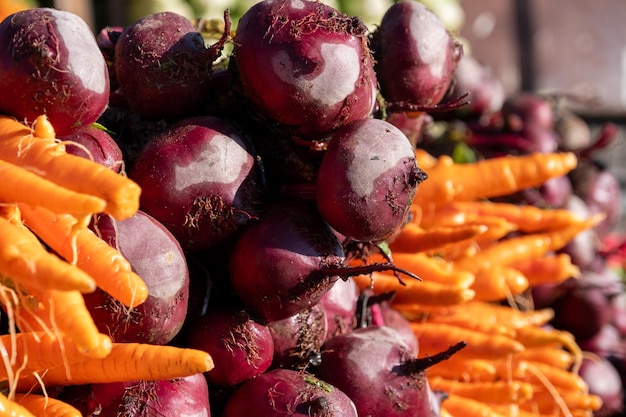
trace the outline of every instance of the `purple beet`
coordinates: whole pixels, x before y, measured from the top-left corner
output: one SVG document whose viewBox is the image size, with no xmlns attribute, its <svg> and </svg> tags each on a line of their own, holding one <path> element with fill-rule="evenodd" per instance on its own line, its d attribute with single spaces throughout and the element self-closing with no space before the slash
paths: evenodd
<svg viewBox="0 0 626 417">
<path fill-rule="evenodd" d="M 210 353 L 216 365 L 207 375 L 207 379 L 212 383 L 219 386 L 233 386 L 259 375 L 267 370 L 271 364 L 274 351 L 272 335 L 268 327 L 253 320 L 248 313 L 242 310 L 217 310 L 211 311 L 195 320 L 190 326 L 187 338 L 187 343 L 190 347 L 202 350 Z"/>
<path fill-rule="evenodd" d="M 58 136 L 59 140 L 66 141 L 65 146 L 67 153 L 84 157 L 92 160 L 110 168 L 118 173 L 122 170 L 124 163 L 122 150 L 114 139 L 105 130 L 92 126 L 86 126 L 67 136 Z"/>
<path fill-rule="evenodd" d="M 322 305 L 318 304 L 310 308 L 299 312 L 287 318 L 268 322 L 267 325 L 271 333 L 274 344 L 274 354 L 272 367 L 277 367 L 293 369 L 305 369 L 312 365 L 318 365 L 321 348 L 326 338 L 327 332 L 327 323 L 325 311 Z"/>
<path fill-rule="evenodd" d="M 285 369 L 275 369 L 248 381 L 238 388 L 227 401 L 222 417 L 239 417 L 244 416 L 267 417 L 285 416 L 296 417 L 358 417 L 355 405 L 347 395 L 331 385 L 320 380 L 308 372 Z"/>
<path fill-rule="evenodd" d="M 327 321 L 327 339 L 335 335 L 351 331 L 356 325 L 356 310 L 359 293 L 359 288 L 353 280 L 349 279 L 345 280 L 339 280 L 321 297 L 320 304 L 324 308 Z"/>
<path fill-rule="evenodd" d="M 431 389 L 425 376 L 425 371 L 429 366 L 450 356 L 453 352 L 462 348 L 463 344 L 455 345 L 450 351 L 422 359 L 416 359 L 415 354 L 405 343 L 396 331 L 386 326 L 371 326 L 357 329 L 349 333 L 336 336 L 328 340 L 323 347 L 321 364 L 315 372 L 318 377 L 345 392 L 354 402 L 360 416 L 383 417 L 438 417 L 440 413 L 440 403 L 446 396 Z"/>
</svg>

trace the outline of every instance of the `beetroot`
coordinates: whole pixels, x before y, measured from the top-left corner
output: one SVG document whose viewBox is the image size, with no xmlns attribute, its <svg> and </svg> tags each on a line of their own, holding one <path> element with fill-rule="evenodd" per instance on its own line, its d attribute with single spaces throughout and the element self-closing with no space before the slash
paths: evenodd
<svg viewBox="0 0 626 417">
<path fill-rule="evenodd" d="M 585 357 L 578 372 L 588 385 L 589 389 L 589 394 L 598 395 L 602 400 L 602 405 L 600 409 L 593 412 L 594 417 L 608 417 L 620 415 L 624 408 L 624 399 L 623 384 L 619 373 L 615 366 L 608 360 L 604 358 L 593 358 Z"/>
<path fill-rule="evenodd" d="M 440 404 L 444 396 L 431 390 L 425 375 L 425 370 L 430 364 L 443 359 L 447 356 L 416 359 L 415 354 L 404 342 L 395 330 L 385 326 L 368 326 L 330 339 L 323 345 L 321 365 L 315 370 L 318 377 L 343 391 L 353 400 L 360 416 L 383 417 L 438 417 L 440 413 Z M 461 345 L 454 348 L 460 349 Z"/>
<path fill-rule="evenodd" d="M 155 137 L 141 151 L 128 175 L 142 187 L 141 208 L 161 222 L 174 234 L 185 251 L 199 251 L 217 246 L 231 239 L 257 213 L 260 196 L 259 179 L 255 164 L 255 158 L 243 134 L 228 121 L 208 116 L 183 119 Z"/>
<path fill-rule="evenodd" d="M 210 75 L 213 63 L 220 55 L 229 32 L 229 20 L 227 14 L 224 36 L 216 44 L 206 48 L 204 39 L 188 19 L 176 13 L 167 11 L 144 16 L 125 28 L 115 43 L 114 65 L 116 78 L 125 100 L 132 109 L 144 117 L 154 119 L 164 118 L 173 119 L 189 115 L 202 104 L 208 92 Z"/>
<path fill-rule="evenodd" d="M 34 8 L 15 13 L 0 22 L 0 42 L 3 46 L 0 58 L 0 88 L 4 93 L 11 90 L 12 94 L 0 94 L 0 112 L 31 123 L 40 115 L 46 114 L 58 135 L 67 135 L 79 128 L 90 125 L 98 119 L 107 106 L 109 97 L 109 79 L 107 66 L 89 26 L 78 16 L 69 12 L 48 8 Z"/>
<path fill-rule="evenodd" d="M 343 250 L 338 240 L 313 207 L 309 204 L 297 201 L 280 201 L 267 208 L 258 222 L 254 223 L 244 230 L 235 245 L 230 257 L 230 278 L 235 291 L 250 310 L 267 320 L 281 320 L 317 304 L 338 277 L 323 273 L 325 268 L 339 268 L 343 266 L 344 257 Z"/>
<path fill-rule="evenodd" d="M 375 68 L 382 96 L 389 102 L 404 102 L 426 106 L 434 106 L 440 102 L 448 90 L 459 59 L 462 55 L 462 49 L 452 38 L 441 20 L 421 3 L 413 0 L 404 0 L 390 6 L 372 36 L 372 49 L 376 63 Z"/>
<path fill-rule="evenodd" d="M 337 334 L 345 333 L 351 331 L 356 325 L 356 310 L 359 293 L 359 288 L 353 280 L 348 279 L 346 280 L 337 280 L 333 286 L 321 297 L 320 304 L 324 309 L 327 322 L 327 339 Z"/>
<path fill-rule="evenodd" d="M 319 363 L 320 350 L 326 338 L 327 333 L 325 309 L 318 304 L 310 308 L 299 312 L 287 318 L 268 322 L 267 325 L 271 333 L 274 344 L 274 354 L 272 367 L 277 367 L 293 369 L 306 369 L 311 365 L 315 365 Z"/>
<path fill-rule="evenodd" d="M 65 389 L 60 398 L 75 406 L 85 416 L 112 417 L 155 417 L 186 416 L 211 417 L 208 386 L 203 374 L 195 374 L 187 377 L 156 381 L 147 381 L 141 380 L 113 383 L 104 383 L 70 387 Z"/>
<path fill-rule="evenodd" d="M 366 26 L 357 18 L 348 17 L 337 10 L 321 2 L 306 0 L 272 0 L 259 2 L 246 11 L 239 21 L 234 42 L 234 61 L 245 95 L 261 114 L 270 119 L 271 123 L 278 123 L 283 131 L 299 136 L 316 139 L 329 131 L 353 120 L 367 117 L 374 108 L 376 92 L 376 80 L 366 34 Z"/>
<path fill-rule="evenodd" d="M 403 224 L 408 214 L 411 202 L 420 183 L 426 178 L 426 174 L 417 166 L 412 147 L 405 135 L 393 125 L 380 119 L 362 119 L 343 126 L 332 134 L 325 154 L 320 165 L 316 182 L 316 200 L 319 211 L 332 228 L 348 238 L 360 241 L 380 241 L 391 235 Z"/>
<path fill-rule="evenodd" d="M 158 344 L 166 344 L 174 338 L 182 327 L 187 313 L 189 290 L 189 278 L 187 264 L 180 245 L 166 228 L 153 218 L 139 210 L 134 216 L 128 219 L 117 221 L 105 215 L 93 226 L 111 246 L 118 248 L 122 254 L 131 264 L 134 270 L 144 281 L 148 287 L 149 295 L 146 301 L 130 311 L 118 301 L 100 289 L 84 295 L 85 301 L 92 316 L 100 331 L 111 336 L 115 342 L 134 342 Z"/>
<path fill-rule="evenodd" d="M 122 150 L 114 139 L 104 130 L 94 126 L 88 126 L 82 128 L 67 136 L 57 136 L 60 141 L 66 141 L 65 146 L 67 153 L 84 157 L 102 164 L 118 172 L 122 170 L 124 163 Z"/>
<path fill-rule="evenodd" d="M 502 106 L 501 112 L 508 127 L 513 130 L 519 130 L 528 125 L 535 125 L 541 128 L 548 129 L 553 129 L 555 125 L 555 114 L 552 102 L 547 98 L 535 93 L 527 92 L 520 92 L 506 99 Z"/>
<path fill-rule="evenodd" d="M 198 318 L 191 324 L 187 338 L 187 344 L 191 347 L 210 353 L 216 365 L 206 376 L 211 383 L 221 386 L 233 386 L 259 375 L 267 370 L 271 364 L 274 351 L 274 346 L 272 336 L 268 327 L 253 320 L 248 313 L 242 310 L 214 310 Z"/>
<path fill-rule="evenodd" d="M 275 369 L 248 381 L 238 388 L 227 401 L 222 417 L 239 417 L 244 416 L 267 417 L 275 417 L 281 415 L 293 417 L 357 417 L 357 413 L 354 403 L 340 390 L 318 379 L 307 372 L 285 369 Z"/>
</svg>

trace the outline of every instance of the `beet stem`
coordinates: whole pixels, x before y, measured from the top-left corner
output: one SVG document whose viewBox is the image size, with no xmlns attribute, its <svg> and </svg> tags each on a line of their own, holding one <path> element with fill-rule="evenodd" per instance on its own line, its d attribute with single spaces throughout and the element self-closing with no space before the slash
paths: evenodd
<svg viewBox="0 0 626 417">
<path fill-rule="evenodd" d="M 373 272 L 392 271 L 406 275 L 414 279 L 421 281 L 421 278 L 409 271 L 402 268 L 398 267 L 391 262 L 384 262 L 382 263 L 375 263 L 357 266 L 325 266 L 314 272 L 311 274 L 320 274 L 325 277 L 332 276 L 338 276 L 345 279 L 353 276 L 369 274 Z M 399 282 L 403 285 L 407 285 L 402 280 L 398 277 Z"/>
<path fill-rule="evenodd" d="M 411 359 L 403 364 L 404 369 L 408 374 L 412 374 L 424 371 L 428 368 L 450 358 L 453 355 L 467 346 L 466 342 L 462 341 L 436 354 L 422 358 Z"/>
<path fill-rule="evenodd" d="M 467 98 L 470 93 L 465 93 L 459 97 L 449 101 L 434 105 L 422 105 L 408 101 L 388 102 L 384 109 L 388 112 L 443 112 L 457 110 L 471 103 Z"/>
</svg>

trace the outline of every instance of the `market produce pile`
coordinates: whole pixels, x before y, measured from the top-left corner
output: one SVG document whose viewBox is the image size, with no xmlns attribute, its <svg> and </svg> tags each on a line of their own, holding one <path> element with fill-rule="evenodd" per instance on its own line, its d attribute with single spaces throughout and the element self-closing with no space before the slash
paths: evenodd
<svg viewBox="0 0 626 417">
<path fill-rule="evenodd" d="M 192 21 L 173 12 L 152 13 L 125 27 L 105 27 L 95 37 L 81 19 L 67 12 L 41 7 L 13 13 L 0 23 L 0 122 L 0 164 L 6 179 L 0 187 L 1 290 L 4 324 L 1 348 L 4 368 L 0 415 L 131 416 L 163 415 L 234 416 L 566 416 L 617 415 L 624 401 L 618 373 L 611 398 L 587 377 L 604 356 L 598 348 L 591 358 L 584 344 L 612 322 L 611 314 L 581 335 L 568 318 L 584 321 L 592 316 L 575 311 L 587 292 L 613 302 L 620 294 L 621 241 L 612 233 L 620 216 L 619 208 L 605 204 L 594 190 L 618 184 L 594 162 L 595 151 L 616 137 L 613 124 L 605 125 L 599 137 L 574 145 L 563 140 L 565 108 L 557 98 L 527 93 L 505 100 L 497 94 L 497 80 L 462 76 L 471 59 L 439 18 L 419 2 L 407 0 L 393 4 L 375 28 L 324 3 L 305 0 L 275 0 L 256 3 L 233 26 L 227 9 L 221 21 Z M 579 285 L 598 283 L 584 275 L 612 272 L 608 285 L 595 293 Z M 573 198 L 587 211 L 573 209 Z"/>
</svg>

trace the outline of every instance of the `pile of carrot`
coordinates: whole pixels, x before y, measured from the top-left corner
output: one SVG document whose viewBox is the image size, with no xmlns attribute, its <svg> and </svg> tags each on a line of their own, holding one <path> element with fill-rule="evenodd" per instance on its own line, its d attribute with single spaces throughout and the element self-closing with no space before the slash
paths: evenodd
<svg viewBox="0 0 626 417">
<path fill-rule="evenodd" d="M 540 185 L 552 177 L 564 175 L 576 166 L 576 157 L 570 153 L 536 154 L 495 158 L 468 164 L 456 164 L 447 156 L 435 158 L 418 149 L 415 154 L 429 178 L 420 187 L 413 203 L 413 215 L 397 236 L 388 242 L 393 262 L 399 267 L 415 273 L 422 280 L 400 280 L 390 272 L 354 277 L 359 287 L 377 293 L 396 292 L 391 304 L 408 319 L 419 342 L 419 356 L 424 357 L 440 352 L 463 340 L 467 346 L 447 360 L 433 366 L 425 372 L 432 387 L 450 393 L 442 404 L 444 417 L 503 416 L 588 416 L 601 407 L 601 398 L 589 393 L 586 383 L 577 373 L 583 353 L 571 334 L 546 326 L 553 316 L 552 310 L 534 310 L 528 293 L 531 286 L 550 282 L 557 283 L 580 276 L 580 271 L 567 255 L 557 253 L 580 232 L 597 224 L 602 217 L 581 218 L 565 209 L 549 209 L 494 202 L 493 198 Z M 373 254 L 356 262 L 380 262 L 384 256 Z"/>
<path fill-rule="evenodd" d="M 173 347 L 131 343 L 114 343 L 109 336 L 100 332 L 87 309 L 82 295 L 100 288 L 131 309 L 144 302 L 148 295 L 148 288 L 120 252 L 100 239 L 88 226 L 94 213 L 107 213 L 117 219 L 133 217 L 139 207 L 140 187 L 127 177 L 93 161 L 66 153 L 64 144 L 55 137 L 54 129 L 45 116 L 39 117 L 31 127 L 9 117 L 0 115 L 0 169 L 3 179 L 0 190 L 0 304 L 9 318 L 9 333 L 0 337 L 0 380 L 5 388 L 0 395 L 0 409 L 21 416 L 41 415 L 44 408 L 49 415 L 81 416 L 79 412 L 69 405 L 46 397 L 46 386 L 122 381 L 141 379 L 167 379 L 205 372 L 213 368 L 212 358 L 207 352 Z"/>
</svg>

